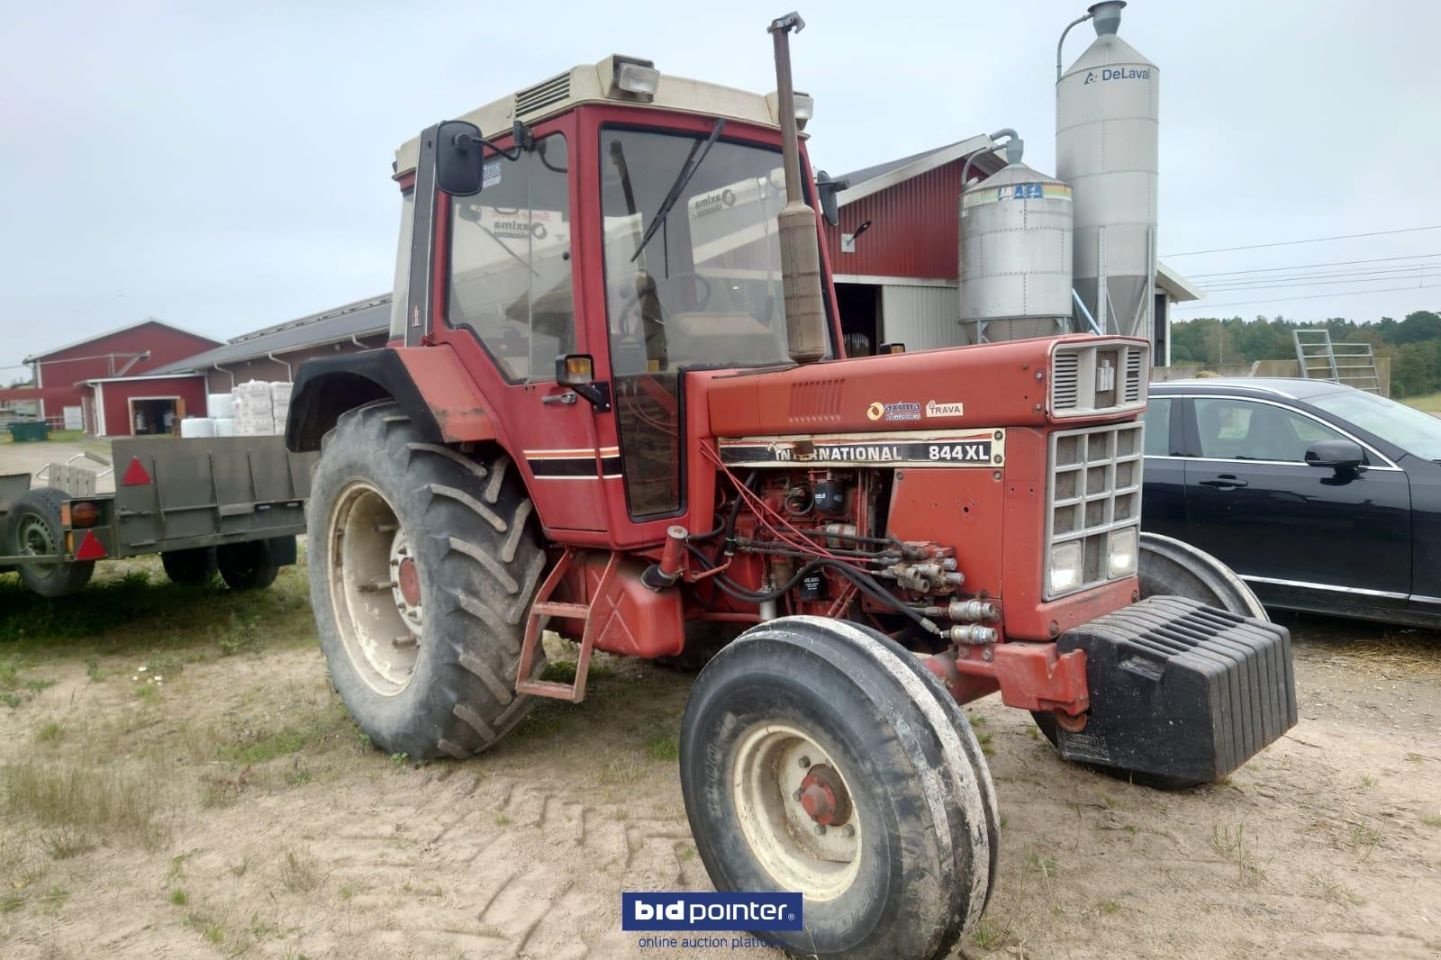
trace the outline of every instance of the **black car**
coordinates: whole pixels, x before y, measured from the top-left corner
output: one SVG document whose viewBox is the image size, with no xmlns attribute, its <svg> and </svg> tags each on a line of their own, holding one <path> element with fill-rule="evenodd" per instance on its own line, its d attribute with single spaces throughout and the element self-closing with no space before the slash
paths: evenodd
<svg viewBox="0 0 1441 960">
<path fill-rule="evenodd" d="M 1441 628 L 1441 420 L 1377 395 L 1319 380 L 1219 378 L 1152 383 L 1145 423 L 1143 529 L 1182 540 L 1212 554 L 1237 571 L 1266 606 Z"/>
</svg>

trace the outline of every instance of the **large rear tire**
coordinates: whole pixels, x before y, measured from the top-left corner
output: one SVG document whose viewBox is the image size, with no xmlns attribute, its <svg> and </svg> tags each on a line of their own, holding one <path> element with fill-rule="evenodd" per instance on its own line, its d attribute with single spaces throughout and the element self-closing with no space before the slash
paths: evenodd
<svg viewBox="0 0 1441 960">
<path fill-rule="evenodd" d="M 680 759 L 682 792 L 698 851 L 716 888 L 723 891 L 798 891 L 804 894 L 804 930 L 770 934 L 787 949 L 806 956 L 856 958 L 943 958 L 983 912 L 993 880 L 998 827 L 989 773 L 963 712 L 911 654 L 883 636 L 850 623 L 811 617 L 786 617 L 754 628 L 720 651 L 698 676 L 682 720 Z"/>
<path fill-rule="evenodd" d="M 465 758 L 490 746 L 512 729 L 529 709 L 529 699 L 514 692 L 525 619 L 546 562 L 526 492 L 505 454 L 493 450 L 483 464 L 450 447 L 428 443 L 395 404 L 383 401 L 346 412 L 327 437 L 313 475 L 307 520 L 309 579 L 320 640 L 335 687 L 360 727 L 380 749 L 414 759 Z M 544 668 L 544 658 L 536 657 L 535 675 Z"/>
<path fill-rule="evenodd" d="M 6 546 L 3 552 L 15 555 L 55 555 L 64 551 L 64 533 L 60 516 L 60 506 L 69 496 L 65 491 L 48 487 L 31 490 L 12 503 L 6 517 L 4 542 Z M 94 561 L 63 563 L 24 563 L 17 565 L 21 580 L 32 592 L 48 598 L 61 598 L 77 592 L 87 584 L 93 573 Z"/>
</svg>

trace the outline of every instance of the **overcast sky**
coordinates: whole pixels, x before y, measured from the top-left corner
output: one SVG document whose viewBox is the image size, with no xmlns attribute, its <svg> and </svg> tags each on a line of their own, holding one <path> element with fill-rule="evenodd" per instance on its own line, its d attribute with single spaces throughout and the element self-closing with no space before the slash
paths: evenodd
<svg viewBox="0 0 1441 960">
<path fill-rule="evenodd" d="M 389 290 L 399 201 L 389 176 L 394 147 L 423 127 L 566 69 L 617 52 L 652 58 L 661 70 L 763 92 L 775 85 L 766 23 L 799 0 L 599 3 L 373 2 L 1 2 L 0 183 L 0 368 L 67 341 L 153 316 L 220 339 Z M 1441 229 L 1196 256 L 1189 251 L 1441 225 L 1441 5 L 1430 0 L 1267 0 L 1132 0 L 1120 33 L 1161 67 L 1161 256 L 1188 276 L 1280 266 L 1405 257 L 1343 270 L 1411 268 L 1406 274 L 1353 274 L 1329 285 L 1218 290 L 1208 297 L 1216 313 L 1367 320 L 1441 306 Z M 811 152 L 815 165 L 839 173 L 1009 125 L 1021 130 L 1032 166 L 1053 170 L 1054 46 L 1063 24 L 1085 10 L 1082 1 L 809 2 L 806 30 L 793 41 L 797 86 L 817 97 Z M 1069 39 L 1066 61 L 1079 55 L 1094 34 L 1083 25 Z M 0 369 L 5 382 L 24 371 Z"/>
</svg>

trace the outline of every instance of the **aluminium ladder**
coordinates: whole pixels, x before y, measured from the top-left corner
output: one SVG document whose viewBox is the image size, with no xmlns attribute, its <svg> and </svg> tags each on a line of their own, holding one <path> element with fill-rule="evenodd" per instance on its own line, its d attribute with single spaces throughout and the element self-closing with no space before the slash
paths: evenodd
<svg viewBox="0 0 1441 960">
<path fill-rule="evenodd" d="M 1380 393 L 1380 381 L 1371 344 L 1366 342 L 1348 343 L 1332 343 L 1329 330 L 1324 329 L 1298 329 L 1293 331 L 1296 354 L 1302 378 L 1325 380 L 1354 387 L 1372 393 Z"/>
</svg>

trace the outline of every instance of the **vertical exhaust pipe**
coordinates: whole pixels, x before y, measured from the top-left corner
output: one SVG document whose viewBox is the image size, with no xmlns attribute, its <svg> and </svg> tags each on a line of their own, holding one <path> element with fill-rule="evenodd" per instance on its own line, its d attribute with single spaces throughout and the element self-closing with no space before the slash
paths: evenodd
<svg viewBox="0 0 1441 960">
<path fill-rule="evenodd" d="M 798 133 L 791 73 L 789 32 L 803 30 L 804 22 L 797 12 L 792 12 L 773 21 L 768 29 L 773 38 L 787 203 L 778 216 L 779 235 L 789 356 L 797 363 L 809 363 L 821 359 L 827 352 L 826 322 L 820 277 L 819 253 L 815 212 L 804 202 L 799 157 Z"/>
</svg>

